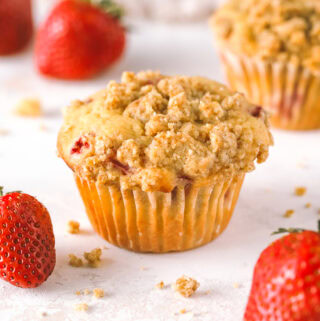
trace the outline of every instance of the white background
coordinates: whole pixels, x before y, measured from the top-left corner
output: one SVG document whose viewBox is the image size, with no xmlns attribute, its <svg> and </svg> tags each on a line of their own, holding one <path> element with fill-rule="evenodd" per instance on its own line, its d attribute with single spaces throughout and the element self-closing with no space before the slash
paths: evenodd
<svg viewBox="0 0 320 321">
<path fill-rule="evenodd" d="M 203 321 L 232 321 L 241 320 L 249 291 L 254 264 L 263 248 L 275 238 L 269 234 L 280 226 L 315 227 L 320 206 L 320 172 L 319 131 L 300 133 L 274 131 L 275 145 L 270 151 L 270 159 L 247 176 L 234 216 L 227 231 L 211 244 L 189 252 L 161 255 L 134 254 L 111 246 L 103 252 L 103 263 L 98 269 L 74 268 L 67 265 L 69 253 L 80 254 L 106 243 L 93 232 L 87 219 L 70 171 L 62 161 L 56 157 L 56 136 L 62 121 L 61 108 L 76 98 L 83 98 L 97 90 L 103 88 L 110 79 L 119 79 L 122 70 L 158 69 L 168 74 L 200 75 L 223 81 L 220 65 L 212 45 L 211 35 L 206 23 L 195 25 L 164 25 L 152 23 L 132 22 L 126 54 L 120 63 L 94 80 L 83 82 L 69 82 L 46 79 L 36 74 L 33 66 L 32 47 L 18 55 L 0 59 L 0 129 L 8 129 L 8 135 L 0 137 L 0 185 L 4 185 L 7 190 L 21 190 L 35 196 L 47 206 L 52 216 L 56 238 L 57 264 L 52 276 L 41 287 L 32 290 L 18 289 L 0 280 L 0 320 L 34 321 L 39 320 L 81 320 L 154 321 L 188 320 Z M 162 279 L 168 285 L 183 274 L 196 278 L 201 285 L 197 293 L 188 300 L 175 295 L 169 286 L 163 290 L 156 290 L 154 285 Z M 45 113 L 43 118 L 34 120 L 12 116 L 11 111 L 19 99 L 34 96 L 41 99 Z M 96 288 L 104 288 L 107 297 L 98 300 L 88 296 L 79 297 L 74 294 L 76 290 Z M 83 233 L 79 235 L 70 235 L 65 232 L 67 223 L 71 218 L 80 221 Z M 306 196 L 299 198 L 293 195 L 294 187 L 300 185 L 308 187 Z M 85 301 L 90 307 L 87 313 L 74 311 L 74 305 Z M 288 208 L 296 209 L 295 213 L 289 220 L 282 216 Z M 312 204 L 312 209 L 303 208 L 308 201 Z M 183 307 L 189 313 L 182 315 L 178 314 Z M 47 317 L 41 317 L 41 312 L 47 312 Z M 241 286 L 235 289 L 233 283 L 237 283 Z M 45 125 L 46 131 L 39 129 Z"/>
</svg>

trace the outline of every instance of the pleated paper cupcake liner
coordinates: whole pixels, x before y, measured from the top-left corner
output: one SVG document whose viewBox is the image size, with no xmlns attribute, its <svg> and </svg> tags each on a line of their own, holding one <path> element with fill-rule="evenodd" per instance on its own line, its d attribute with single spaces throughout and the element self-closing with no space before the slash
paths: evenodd
<svg viewBox="0 0 320 321">
<path fill-rule="evenodd" d="M 171 193 L 155 192 L 145 192 L 138 188 L 129 190 L 116 185 L 99 184 L 75 175 L 76 182 L 85 206 L 87 214 L 94 229 L 106 240 L 115 245 L 132 251 L 161 253 L 173 251 L 182 251 L 201 246 L 213 240 L 225 230 L 232 216 L 244 178 L 244 173 L 231 179 L 213 185 L 200 187 L 192 184 L 177 186 Z"/>
<path fill-rule="evenodd" d="M 296 66 L 292 64 L 284 62 L 267 62 L 249 57 L 237 55 L 229 51 L 223 51 L 220 54 L 230 87 L 234 90 L 244 93 L 250 101 L 257 105 L 261 105 L 271 113 L 271 122 L 274 127 L 290 130 L 307 130 L 320 128 L 320 76 L 313 73 L 303 66 Z"/>
</svg>

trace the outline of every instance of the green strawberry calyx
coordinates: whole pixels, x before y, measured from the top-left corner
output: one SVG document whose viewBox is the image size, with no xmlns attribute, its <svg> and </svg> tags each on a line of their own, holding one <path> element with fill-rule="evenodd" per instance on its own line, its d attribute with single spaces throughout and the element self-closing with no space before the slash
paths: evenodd
<svg viewBox="0 0 320 321">
<path fill-rule="evenodd" d="M 121 20 L 121 19 L 124 15 L 124 9 L 120 6 L 111 0 L 80 0 L 82 1 L 98 7 L 100 8 L 116 19 Z"/>
<path fill-rule="evenodd" d="M 0 197 L 2 197 L 2 196 L 14 193 L 22 193 L 22 191 L 15 191 L 4 193 L 4 187 L 2 186 L 0 186 Z"/>
<path fill-rule="evenodd" d="M 300 233 L 306 231 L 305 229 L 297 228 L 279 228 L 279 229 L 271 234 L 272 235 L 274 235 L 286 233 Z M 320 220 L 318 220 L 318 231 L 320 234 Z"/>
</svg>

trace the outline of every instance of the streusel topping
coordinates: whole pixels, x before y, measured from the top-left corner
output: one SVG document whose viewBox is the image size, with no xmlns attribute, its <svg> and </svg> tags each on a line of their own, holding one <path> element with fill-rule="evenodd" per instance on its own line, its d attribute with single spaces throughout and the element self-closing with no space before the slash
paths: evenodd
<svg viewBox="0 0 320 321">
<path fill-rule="evenodd" d="M 230 0 L 216 12 L 212 18 L 211 22 L 219 42 L 235 52 L 257 57 L 268 60 L 289 61 L 295 64 L 301 64 L 306 66 L 315 71 L 320 71 L 320 0 L 258 0 Z"/>
<path fill-rule="evenodd" d="M 60 155 L 78 175 L 104 183 L 119 183 L 125 188 L 141 187 L 145 191 L 158 191 L 169 192 L 180 183 L 201 181 L 233 176 L 254 169 L 254 161 L 264 162 L 268 155 L 268 148 L 272 143 L 272 138 L 268 128 L 268 121 L 262 108 L 249 104 L 242 95 L 228 90 L 225 86 L 205 78 L 180 76 L 170 77 L 154 72 L 143 72 L 136 74 L 128 72 L 123 74 L 121 83 L 111 81 L 106 88 L 85 101 L 77 101 L 65 110 L 65 120 L 59 135 L 58 148 Z"/>
</svg>

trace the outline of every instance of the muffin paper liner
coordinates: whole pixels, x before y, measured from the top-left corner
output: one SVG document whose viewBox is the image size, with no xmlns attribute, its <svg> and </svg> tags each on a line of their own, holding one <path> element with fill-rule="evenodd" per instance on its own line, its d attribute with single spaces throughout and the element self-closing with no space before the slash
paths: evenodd
<svg viewBox="0 0 320 321">
<path fill-rule="evenodd" d="M 244 174 L 232 178 L 212 185 L 199 187 L 192 184 L 177 186 L 171 193 L 155 192 L 145 192 L 138 188 L 134 189 L 123 189 L 118 185 L 112 185 L 100 184 L 75 175 L 75 179 L 86 209 L 87 214 L 94 229 L 107 241 L 117 246 L 139 252 L 152 252 L 156 253 L 188 250 L 205 244 L 211 241 L 224 231 L 230 220 L 239 195 L 244 178 Z"/>
<path fill-rule="evenodd" d="M 320 128 L 320 76 L 313 73 L 303 66 L 296 66 L 292 64 L 284 62 L 279 62 L 271 63 L 245 56 L 237 55 L 229 51 L 223 51 L 220 54 L 229 84 L 232 89 L 243 93 L 255 104 L 262 106 L 271 112 L 271 122 L 273 126 L 284 129 L 293 130 L 304 130 Z"/>
</svg>

